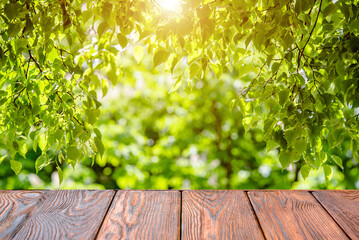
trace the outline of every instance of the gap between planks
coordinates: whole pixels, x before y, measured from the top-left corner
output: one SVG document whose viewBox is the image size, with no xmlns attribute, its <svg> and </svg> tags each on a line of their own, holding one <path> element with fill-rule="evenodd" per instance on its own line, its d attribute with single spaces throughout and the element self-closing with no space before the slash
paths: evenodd
<svg viewBox="0 0 359 240">
<path fill-rule="evenodd" d="M 106 212 L 103 218 L 102 219 L 101 223 L 98 229 L 94 238 L 95 239 L 97 239 L 98 236 L 105 220 L 111 206 L 116 195 L 117 191 L 118 190 L 113 190 L 113 193 L 112 198 L 106 210 Z"/>
<path fill-rule="evenodd" d="M 182 208 L 183 192 L 183 190 L 179 190 L 180 194 L 180 212 L 179 216 L 180 214 L 179 229 L 179 239 L 182 240 L 182 212 L 183 214 Z"/>
<path fill-rule="evenodd" d="M 264 239 L 267 239 L 265 235 L 261 224 L 258 217 L 256 212 L 250 199 L 248 194 L 249 190 L 244 190 L 244 192 L 247 198 L 247 202 L 248 201 L 253 213 L 255 217 L 255 219 L 257 222 L 260 230 L 262 234 Z"/>
<path fill-rule="evenodd" d="M 345 230 L 332 215 L 322 204 L 316 197 L 316 196 L 312 193 L 316 191 L 308 191 L 319 204 L 328 214 L 334 221 L 337 225 L 345 234 L 348 238 L 348 239 L 352 239 Z"/>
</svg>

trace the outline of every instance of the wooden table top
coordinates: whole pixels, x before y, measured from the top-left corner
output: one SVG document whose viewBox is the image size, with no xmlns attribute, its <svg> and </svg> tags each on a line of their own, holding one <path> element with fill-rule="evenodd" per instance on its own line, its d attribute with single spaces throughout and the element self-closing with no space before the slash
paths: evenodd
<svg viewBox="0 0 359 240">
<path fill-rule="evenodd" d="M 0 239 L 133 239 L 137 240 L 148 239 L 282 239 L 359 239 L 359 191 L 354 190 L 340 191 L 304 191 L 270 190 L 193 190 L 185 191 L 95 190 L 52 190 L 24 191 L 16 190 L 12 191 L 0 190 Z"/>
</svg>

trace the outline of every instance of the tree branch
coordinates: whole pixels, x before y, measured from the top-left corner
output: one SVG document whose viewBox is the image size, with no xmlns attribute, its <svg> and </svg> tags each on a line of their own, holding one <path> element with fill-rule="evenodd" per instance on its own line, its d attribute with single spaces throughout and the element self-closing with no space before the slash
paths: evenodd
<svg viewBox="0 0 359 240">
<path fill-rule="evenodd" d="M 300 67 L 301 56 L 304 54 L 305 49 L 307 45 L 310 40 L 315 28 L 318 21 L 319 15 L 321 11 L 321 8 L 323 0 L 321 0 L 320 3 L 317 16 L 313 27 L 306 42 L 301 50 L 300 52 L 299 50 L 298 57 L 298 70 Z"/>
</svg>

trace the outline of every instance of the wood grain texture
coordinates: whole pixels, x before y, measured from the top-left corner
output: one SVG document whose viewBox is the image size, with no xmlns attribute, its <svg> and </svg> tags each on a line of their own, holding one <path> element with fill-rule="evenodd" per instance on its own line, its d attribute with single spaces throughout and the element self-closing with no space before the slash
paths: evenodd
<svg viewBox="0 0 359 240">
<path fill-rule="evenodd" d="M 359 239 L 359 191 L 316 191 L 312 193 L 317 199 L 348 235 L 350 237 L 353 239 Z"/>
<path fill-rule="evenodd" d="M 182 196 L 182 238 L 185 239 L 256 239 L 264 239 L 261 231 L 247 197 L 244 191 L 202 191 L 183 191 Z"/>
<path fill-rule="evenodd" d="M 266 239 L 293 239 L 297 240 L 304 239 L 348 239 L 346 235 L 325 210 L 321 206 L 309 192 L 291 192 L 287 191 L 259 192 L 254 191 L 248 193 L 255 211 L 258 218 Z"/>
<path fill-rule="evenodd" d="M 180 227 L 180 192 L 176 191 L 121 191 L 120 189 L 117 193 L 110 209 L 105 219 L 97 239 L 139 239 L 143 240 L 150 239 L 164 239 L 168 240 L 173 239 L 179 239 Z"/>
<path fill-rule="evenodd" d="M 46 240 L 51 239 L 94 239 L 97 232 L 113 197 L 115 191 L 68 190 L 60 190 L 58 191 L 52 191 L 43 203 L 41 207 L 29 218 L 15 236 L 14 239 L 24 240 L 25 239 L 42 239 Z"/>
<path fill-rule="evenodd" d="M 12 239 L 16 232 L 39 206 L 41 205 L 43 201 L 46 197 L 46 193 L 43 191 L 8 191 L 0 190 L 0 239 Z"/>
</svg>

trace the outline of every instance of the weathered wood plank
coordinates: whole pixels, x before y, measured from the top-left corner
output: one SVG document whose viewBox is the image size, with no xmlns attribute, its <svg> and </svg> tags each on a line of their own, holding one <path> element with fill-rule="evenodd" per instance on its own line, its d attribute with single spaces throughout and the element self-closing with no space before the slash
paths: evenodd
<svg viewBox="0 0 359 240">
<path fill-rule="evenodd" d="M 113 197 L 115 191 L 68 190 L 61 190 L 57 191 L 51 191 L 49 195 L 38 210 L 29 218 L 15 236 L 14 239 L 24 240 L 25 239 L 94 239 L 95 236 Z"/>
<path fill-rule="evenodd" d="M 244 191 L 219 191 L 221 190 L 209 191 L 202 190 L 200 191 L 183 191 L 182 196 L 182 238 L 185 239 L 264 239 L 261 231 L 247 197 Z"/>
<path fill-rule="evenodd" d="M 353 239 L 359 239 L 359 191 L 316 191 L 312 193 L 317 199 L 326 209 L 330 214 L 348 235 L 350 237 Z"/>
<path fill-rule="evenodd" d="M 173 239 L 179 239 L 180 227 L 180 192 L 176 191 L 121 191 L 120 189 L 117 193 L 110 209 L 105 219 L 97 239 L 139 239 L 143 240 L 148 239 L 164 239 L 168 240 Z"/>
<path fill-rule="evenodd" d="M 253 191 L 248 193 L 253 206 L 260 223 L 266 239 L 294 239 L 298 240 L 303 239 L 348 239 L 346 235 L 325 210 L 321 206 L 309 192 L 293 192 L 285 191 L 259 192 Z"/>
<path fill-rule="evenodd" d="M 24 223 L 31 215 L 42 203 L 46 196 L 45 191 L 8 191 L 0 190 L 0 239 L 12 239 L 16 233 Z"/>
</svg>

